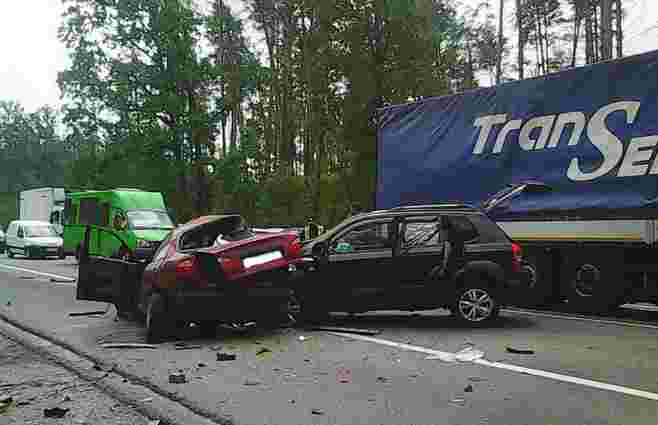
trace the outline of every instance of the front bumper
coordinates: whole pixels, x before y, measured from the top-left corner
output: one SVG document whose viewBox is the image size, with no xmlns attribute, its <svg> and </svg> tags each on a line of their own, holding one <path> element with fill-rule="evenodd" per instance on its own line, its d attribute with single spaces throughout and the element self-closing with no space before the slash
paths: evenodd
<svg viewBox="0 0 658 425">
<path fill-rule="evenodd" d="M 225 290 L 218 290 L 214 288 L 198 289 L 186 289 L 173 291 L 168 298 L 167 311 L 179 319 L 193 321 L 202 320 L 226 322 L 255 321 L 265 318 L 270 318 L 290 312 L 290 302 L 293 293 L 289 288 L 273 287 L 268 288 L 252 288 Z"/>
<path fill-rule="evenodd" d="M 36 256 L 44 257 L 51 256 L 59 256 L 63 254 L 63 246 L 55 247 L 31 246 L 27 246 L 26 250 L 29 255 Z"/>
</svg>

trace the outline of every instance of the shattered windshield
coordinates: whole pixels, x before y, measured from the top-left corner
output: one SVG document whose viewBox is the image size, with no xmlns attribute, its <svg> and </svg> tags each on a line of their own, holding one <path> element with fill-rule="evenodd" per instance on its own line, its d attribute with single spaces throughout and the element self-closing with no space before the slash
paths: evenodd
<svg viewBox="0 0 658 425">
<path fill-rule="evenodd" d="M 127 215 L 129 224 L 132 229 L 173 229 L 173 224 L 167 213 L 163 211 L 149 210 L 135 210 L 131 211 L 127 211 Z"/>
</svg>

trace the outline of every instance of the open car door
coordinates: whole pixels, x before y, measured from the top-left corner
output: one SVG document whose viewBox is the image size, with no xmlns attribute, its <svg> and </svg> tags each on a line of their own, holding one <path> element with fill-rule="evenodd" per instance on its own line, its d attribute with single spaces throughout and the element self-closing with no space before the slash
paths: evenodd
<svg viewBox="0 0 658 425">
<path fill-rule="evenodd" d="M 141 279 L 146 263 L 132 261 L 124 259 L 103 257 L 89 254 L 91 231 L 91 226 L 87 226 L 79 258 L 77 290 L 76 298 L 80 300 L 101 301 L 115 304 L 119 312 L 132 312 L 136 310 Z M 126 251 L 130 252 L 126 243 L 114 232 L 110 230 L 97 227 L 94 229 L 100 236 L 100 232 L 107 232 L 117 239 Z"/>
<path fill-rule="evenodd" d="M 501 208 L 508 204 L 513 199 L 525 193 L 543 193 L 551 191 L 553 189 L 548 185 L 538 181 L 524 181 L 522 182 L 508 185 L 502 190 L 492 196 L 482 203 L 481 207 L 487 214 L 497 208 Z"/>
</svg>

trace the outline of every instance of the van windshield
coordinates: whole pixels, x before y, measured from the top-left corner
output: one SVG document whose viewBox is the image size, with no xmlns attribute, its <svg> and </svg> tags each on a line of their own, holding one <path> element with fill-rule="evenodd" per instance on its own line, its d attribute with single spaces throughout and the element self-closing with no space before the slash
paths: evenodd
<svg viewBox="0 0 658 425">
<path fill-rule="evenodd" d="M 132 229 L 173 229 L 173 224 L 167 213 L 163 211 L 149 210 L 133 210 L 127 212 L 128 223 Z"/>
<path fill-rule="evenodd" d="M 25 226 L 25 237 L 54 237 L 58 236 L 58 235 L 53 226 L 47 225 L 36 225 L 32 226 Z"/>
</svg>

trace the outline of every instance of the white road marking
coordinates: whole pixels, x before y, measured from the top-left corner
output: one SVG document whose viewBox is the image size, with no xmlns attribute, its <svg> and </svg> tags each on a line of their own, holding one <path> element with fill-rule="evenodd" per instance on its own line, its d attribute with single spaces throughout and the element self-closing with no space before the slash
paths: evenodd
<svg viewBox="0 0 658 425">
<path fill-rule="evenodd" d="M 597 389 L 610 391 L 651 400 L 658 401 L 658 393 L 654 393 L 607 383 L 586 379 L 530 368 L 497 362 L 493 362 L 483 359 L 475 359 L 471 363 L 494 368 L 501 369 L 563 382 L 571 383 Z M 428 354 L 440 359 L 443 358 L 454 358 L 456 354 L 388 340 L 366 336 L 336 332 L 328 332 L 334 335 L 388 346 L 396 348 Z"/>
<path fill-rule="evenodd" d="M 11 270 L 35 274 L 36 275 L 43 276 L 55 279 L 61 280 L 63 282 L 52 282 L 56 284 L 61 284 L 70 285 L 76 281 L 76 279 L 67 276 L 63 276 L 49 273 L 42 272 L 24 268 L 6 265 L 4 264 L 0 264 L 0 267 Z"/>
<path fill-rule="evenodd" d="M 658 306 L 650 304 L 625 304 L 620 306 L 622 308 L 634 310 L 653 312 L 658 312 Z"/>
<path fill-rule="evenodd" d="M 567 320 L 574 320 L 594 323 L 615 325 L 619 326 L 634 327 L 658 330 L 658 325 L 653 325 L 635 322 L 610 320 L 604 319 L 590 318 L 586 317 L 562 314 L 553 314 L 521 309 L 503 309 L 502 312 L 514 314 L 522 314 L 532 316 L 542 317 Z"/>
</svg>

